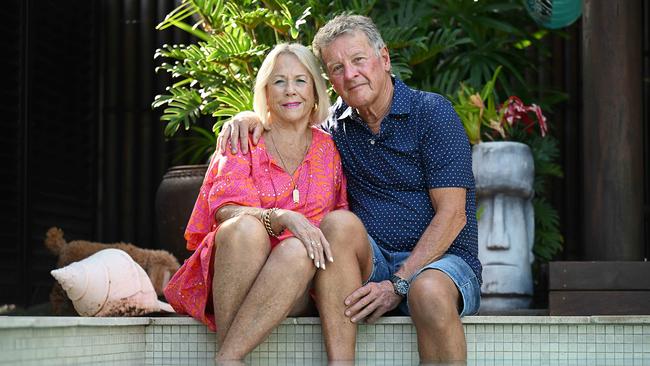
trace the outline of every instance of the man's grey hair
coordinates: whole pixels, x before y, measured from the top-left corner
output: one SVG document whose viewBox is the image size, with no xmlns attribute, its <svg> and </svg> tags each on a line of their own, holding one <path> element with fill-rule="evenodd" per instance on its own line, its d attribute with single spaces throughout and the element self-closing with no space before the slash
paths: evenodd
<svg viewBox="0 0 650 366">
<path fill-rule="evenodd" d="M 322 50 L 339 37 L 345 34 L 353 34 L 358 31 L 365 34 L 371 46 L 375 51 L 378 57 L 380 54 L 380 50 L 385 47 L 385 43 L 382 38 L 378 29 L 374 23 L 369 17 L 358 15 L 351 15 L 343 14 L 335 17 L 318 30 L 312 42 L 312 49 L 316 56 L 323 62 L 322 55 Z"/>
</svg>

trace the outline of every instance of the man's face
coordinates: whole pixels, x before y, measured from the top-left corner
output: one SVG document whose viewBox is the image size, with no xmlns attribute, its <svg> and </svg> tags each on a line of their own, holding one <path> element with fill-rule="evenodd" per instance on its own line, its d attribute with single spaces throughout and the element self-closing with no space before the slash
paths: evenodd
<svg viewBox="0 0 650 366">
<path fill-rule="evenodd" d="M 375 52 L 364 33 L 356 32 L 352 34 L 345 34 L 339 37 L 322 50 L 322 56 L 329 79 L 338 95 L 349 105 L 355 108 L 368 108 L 378 101 L 381 94 L 386 91 L 387 86 L 390 82 L 390 59 L 386 48 L 381 49 L 379 56 Z"/>
</svg>

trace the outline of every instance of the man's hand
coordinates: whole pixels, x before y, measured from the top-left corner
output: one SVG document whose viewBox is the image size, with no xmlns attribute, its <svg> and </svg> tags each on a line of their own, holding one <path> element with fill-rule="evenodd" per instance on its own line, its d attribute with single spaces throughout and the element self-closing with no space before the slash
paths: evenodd
<svg viewBox="0 0 650 366">
<path fill-rule="evenodd" d="M 371 282 L 356 290 L 345 299 L 346 310 L 345 315 L 349 317 L 353 323 L 357 323 L 366 318 L 366 323 L 373 323 L 385 313 L 396 308 L 402 300 L 401 296 L 395 294 L 393 285 L 390 281 L 386 280 L 381 282 Z"/>
<path fill-rule="evenodd" d="M 244 155 L 248 152 L 248 133 L 253 132 L 253 144 L 256 145 L 264 129 L 259 117 L 257 114 L 251 111 L 243 111 L 232 117 L 232 119 L 224 124 L 218 136 L 217 143 L 218 152 L 223 154 L 225 151 L 229 140 L 231 143 L 231 150 L 233 154 L 237 154 L 237 147 L 239 144 Z"/>
</svg>

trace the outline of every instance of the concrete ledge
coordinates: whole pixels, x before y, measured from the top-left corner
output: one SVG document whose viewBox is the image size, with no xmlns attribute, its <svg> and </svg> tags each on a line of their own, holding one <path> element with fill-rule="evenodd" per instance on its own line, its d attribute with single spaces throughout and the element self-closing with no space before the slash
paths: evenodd
<svg viewBox="0 0 650 366">
<path fill-rule="evenodd" d="M 0 316 L 0 329 L 9 328 L 46 328 L 86 326 L 103 326 L 107 327 L 122 326 L 176 325 L 180 326 L 187 325 L 202 325 L 196 320 L 187 316 L 141 317 L 34 317 L 12 316 Z M 582 324 L 650 324 L 650 315 L 625 315 L 623 316 L 469 316 L 462 319 L 463 325 L 473 324 Z M 412 324 L 411 318 L 405 316 L 381 317 L 374 325 L 408 325 Z M 296 317 L 285 319 L 281 325 L 320 325 L 320 317 Z"/>
<path fill-rule="evenodd" d="M 153 318 L 145 317 L 129 317 L 131 318 L 122 317 L 48 317 L 0 316 L 0 329 L 7 328 L 46 328 L 69 327 L 99 326 L 103 327 L 122 326 L 145 326 L 151 324 Z M 178 317 L 179 320 L 183 318 Z"/>
</svg>

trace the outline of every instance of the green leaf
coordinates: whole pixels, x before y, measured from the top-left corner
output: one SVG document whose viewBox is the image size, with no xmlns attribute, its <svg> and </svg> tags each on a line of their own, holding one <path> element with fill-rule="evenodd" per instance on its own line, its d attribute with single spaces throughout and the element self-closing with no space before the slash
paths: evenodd
<svg viewBox="0 0 650 366">
<path fill-rule="evenodd" d="M 210 113 L 213 117 L 220 117 L 229 118 L 242 111 L 252 110 L 253 104 L 253 94 L 251 90 L 243 87 L 238 87 L 224 86 L 224 87 L 216 91 L 214 95 L 214 100 L 210 104 L 206 106 L 206 112 Z"/>
<path fill-rule="evenodd" d="M 173 25 L 191 34 L 196 37 L 205 41 L 209 40 L 209 37 L 207 33 L 189 25 L 183 22 L 174 22 Z"/>
<path fill-rule="evenodd" d="M 534 197 L 533 204 L 535 215 L 535 242 L 533 250 L 538 259 L 545 262 L 549 261 L 558 253 L 562 250 L 564 240 L 559 229 L 559 216 L 556 210 L 542 197 Z"/>
<path fill-rule="evenodd" d="M 176 24 L 181 22 L 187 18 L 190 17 L 198 12 L 197 7 L 190 1 L 184 0 L 180 5 L 169 13 L 162 22 L 157 25 L 156 28 L 158 30 L 163 30 L 168 28 Z"/>
<path fill-rule="evenodd" d="M 169 88 L 170 95 L 160 95 L 156 97 L 153 106 L 156 108 L 166 104 L 168 107 L 164 109 L 161 121 L 168 121 L 165 131 L 165 136 L 171 136 L 179 129 L 181 122 L 186 129 L 189 129 L 191 124 L 199 117 L 202 100 L 198 92 L 194 90 L 182 87 L 178 88 Z"/>
</svg>

